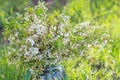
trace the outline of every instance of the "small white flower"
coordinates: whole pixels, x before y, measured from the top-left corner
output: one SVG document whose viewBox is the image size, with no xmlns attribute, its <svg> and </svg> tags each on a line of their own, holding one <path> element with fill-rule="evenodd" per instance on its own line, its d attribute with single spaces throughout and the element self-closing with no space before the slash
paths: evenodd
<svg viewBox="0 0 120 80">
<path fill-rule="evenodd" d="M 90 44 L 88 44 L 88 48 L 89 48 L 93 45 Z"/>
<path fill-rule="evenodd" d="M 46 34 L 47 32 L 47 28 L 45 26 L 41 25 L 40 26 L 40 31 L 39 29 L 37 33 L 40 34 L 38 33 L 42 34 Z"/>
<path fill-rule="evenodd" d="M 27 50 L 24 55 L 26 57 L 28 57 L 30 54 Z"/>
<path fill-rule="evenodd" d="M 39 49 L 35 47 L 30 47 L 29 50 L 31 54 L 35 54 L 34 55 L 39 53 Z"/>
<path fill-rule="evenodd" d="M 26 43 L 28 40 L 31 44 L 32 47 L 35 43 L 34 41 L 30 36 L 28 39 L 27 37 Z"/>
<path fill-rule="evenodd" d="M 18 37 L 19 32 L 18 31 L 15 35 L 15 37 Z"/>
<path fill-rule="evenodd" d="M 69 34 L 67 33 L 63 35 L 66 37 L 69 37 Z"/>
<path fill-rule="evenodd" d="M 79 26 L 88 27 L 90 24 L 90 22 L 84 22 L 79 24 L 81 25 Z"/>
<path fill-rule="evenodd" d="M 11 40 L 15 40 L 15 37 L 13 36 L 12 35 Z"/>
<path fill-rule="evenodd" d="M 76 33 L 76 29 L 74 29 L 73 32 Z"/>
</svg>

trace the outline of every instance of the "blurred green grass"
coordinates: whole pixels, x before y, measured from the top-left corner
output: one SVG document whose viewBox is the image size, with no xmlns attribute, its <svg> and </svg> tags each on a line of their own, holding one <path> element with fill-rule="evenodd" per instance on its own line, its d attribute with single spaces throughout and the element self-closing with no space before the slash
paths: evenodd
<svg viewBox="0 0 120 80">
<path fill-rule="evenodd" d="M 73 23 L 90 20 L 91 18 L 95 16 L 94 21 L 98 22 L 100 25 L 107 26 L 108 28 L 111 32 L 112 40 L 114 40 L 110 43 L 108 45 L 102 52 L 98 49 L 93 49 L 93 50 L 88 52 L 88 53 L 86 54 L 91 56 L 91 58 L 90 60 L 85 57 L 77 57 L 71 58 L 64 62 L 64 64 L 62 64 L 65 68 L 69 80 L 86 80 L 88 76 L 89 80 L 97 80 L 95 79 L 104 80 L 119 80 L 120 78 L 120 25 L 119 10 L 118 6 L 120 6 L 119 4 L 120 2 L 116 3 L 116 4 L 114 3 L 114 7 L 107 10 L 105 8 L 105 7 L 110 5 L 114 2 L 108 0 L 103 0 L 106 1 L 106 4 L 96 3 L 98 5 L 98 8 L 96 8 L 93 6 L 91 6 L 95 8 L 90 9 L 89 10 L 90 6 L 87 2 L 88 5 L 85 4 L 84 0 L 80 0 L 82 1 L 78 3 L 79 0 L 74 0 L 70 2 L 69 2 L 65 9 L 65 10 L 69 11 L 66 13 L 71 16 L 71 20 Z M 24 78 L 25 70 L 23 66 L 19 66 L 16 64 L 10 64 L 9 61 L 8 50 L 8 46 L 4 44 L 3 37 L 0 37 L 0 80 L 24 80 Z M 8 6 L 0 5 L 0 6 L 4 6 L 0 8 L 0 11 L 3 13 L 0 13 L 0 17 L 3 19 L 4 19 L 3 17 L 8 14 L 13 12 L 13 10 L 12 8 L 15 6 L 13 5 L 9 1 L 5 0 L 7 2 L 3 3 L 7 5 Z M 102 9 L 106 10 L 101 13 L 99 15 L 99 11 L 102 11 Z M 109 65 L 109 67 L 105 69 L 105 65 Z M 108 12 L 112 11 L 114 14 L 114 15 Z M 23 9 L 24 7 L 24 5 L 20 5 Z M 4 11 L 4 8 L 9 10 L 5 11 Z M 95 2 L 98 0 L 93 0 L 93 2 Z M 9 7 L 12 5 L 11 10 Z M 101 6 L 103 7 L 101 8 L 103 9 L 99 8 Z M 25 3 L 27 4 L 27 0 Z M 16 1 L 14 4 L 17 3 Z M 18 10 L 20 8 L 19 6 Z M 97 19 L 98 21 L 95 20 Z M 111 52 L 108 51 L 110 50 Z M 94 72 L 93 74 L 91 73 Z M 119 0 L 115 0 L 117 1 Z M 16 7 L 18 7 L 17 5 Z M 107 2 L 108 1 L 110 2 Z M 58 2 L 57 3 L 58 5 Z M 107 4 L 108 3 L 110 4 Z M 80 4 L 82 5 L 79 5 Z M 100 17 L 97 17 L 98 16 Z M 99 64 L 96 64 L 97 63 Z M 91 65 L 92 64 L 94 65 Z"/>
<path fill-rule="evenodd" d="M 21 66 L 18 66 L 18 64 L 11 63 L 9 62 L 9 58 L 8 53 L 9 53 L 6 45 L 2 43 L 0 45 L 0 80 L 24 80 L 24 76 L 25 76 L 24 72 L 24 68 L 21 64 Z"/>
</svg>

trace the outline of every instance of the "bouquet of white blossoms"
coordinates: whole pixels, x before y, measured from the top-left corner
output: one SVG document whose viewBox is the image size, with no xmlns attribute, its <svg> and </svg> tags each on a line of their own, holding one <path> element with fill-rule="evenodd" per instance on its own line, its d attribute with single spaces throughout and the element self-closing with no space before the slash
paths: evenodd
<svg viewBox="0 0 120 80">
<path fill-rule="evenodd" d="M 60 51 L 63 51 L 65 49 L 65 45 L 68 43 L 66 41 L 69 36 L 68 37 L 69 30 L 68 32 L 69 26 L 68 25 L 69 19 L 68 21 L 69 17 L 67 16 L 62 15 L 64 14 L 59 14 L 59 13 L 55 11 L 54 14 L 51 14 L 47 13 L 47 8 L 43 5 L 46 5 L 43 3 L 39 3 L 39 5 L 34 7 L 34 8 L 29 7 L 24 10 L 26 11 L 24 15 L 21 15 L 17 13 L 15 17 L 9 17 L 6 21 L 6 28 L 4 32 L 5 37 L 9 40 L 11 45 L 13 45 L 13 48 L 17 50 L 19 52 L 15 54 L 16 58 L 16 60 L 14 56 L 13 58 L 17 61 L 19 62 L 23 62 L 28 64 L 31 65 L 31 72 L 36 73 L 41 73 L 41 72 L 46 66 L 49 67 L 56 64 L 57 62 L 57 65 L 59 61 L 62 60 L 62 56 L 65 55 Z"/>
<path fill-rule="evenodd" d="M 24 15 L 16 14 L 16 16 L 15 17 L 11 17 L 6 20 L 6 28 L 4 32 L 5 37 L 9 40 L 14 49 L 18 50 L 18 53 L 14 54 L 18 57 L 16 58 L 14 57 L 16 61 L 21 62 L 23 62 L 29 65 L 31 69 L 30 69 L 33 74 L 39 74 L 47 67 L 49 67 L 58 64 L 66 59 L 71 56 L 77 54 L 83 54 L 82 51 L 83 53 L 85 49 L 89 49 L 90 46 L 96 46 L 100 47 L 103 43 L 104 41 L 105 45 L 107 43 L 106 39 L 110 36 L 105 33 L 102 34 L 104 35 L 100 35 L 96 32 L 102 28 L 95 26 L 94 26 L 88 22 L 82 23 L 79 24 L 73 27 L 69 22 L 70 22 L 69 17 L 62 14 L 57 13 L 59 12 L 54 12 L 53 14 L 49 13 L 47 13 L 47 9 L 44 5 L 44 3 L 39 3 L 39 5 L 32 8 L 30 7 L 26 8 Z"/>
</svg>

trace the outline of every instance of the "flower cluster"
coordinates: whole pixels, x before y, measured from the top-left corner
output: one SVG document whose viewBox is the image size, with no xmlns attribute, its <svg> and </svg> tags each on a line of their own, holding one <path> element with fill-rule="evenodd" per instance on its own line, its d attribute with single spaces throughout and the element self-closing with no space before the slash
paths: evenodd
<svg viewBox="0 0 120 80">
<path fill-rule="evenodd" d="M 106 45 L 109 35 L 108 35 L 103 32 L 100 32 L 104 34 L 100 35 L 100 34 L 96 32 L 101 29 L 101 27 L 95 26 L 94 26 L 89 22 L 82 23 L 78 24 L 75 26 L 70 25 L 69 16 L 65 16 L 64 14 L 60 14 L 57 12 L 52 13 L 54 14 L 47 14 L 47 9 L 44 5 L 44 3 L 40 3 L 40 5 L 36 6 L 34 7 L 36 8 L 27 8 L 25 14 L 26 15 L 17 15 L 17 17 L 16 18 L 8 19 L 10 20 L 6 22 L 6 25 L 7 27 L 4 33 L 8 39 L 9 39 L 11 44 L 15 45 L 14 49 L 15 48 L 18 47 L 18 54 L 17 54 L 19 61 L 22 61 L 28 64 L 32 65 L 31 68 L 31 72 L 35 73 L 37 74 L 42 72 L 42 70 L 49 66 L 55 65 L 62 61 L 68 57 L 70 57 L 76 54 L 80 54 L 81 55 L 83 54 L 85 50 L 89 49 L 92 47 L 96 47 L 96 46 L 100 47 L 101 46 Z"/>
</svg>

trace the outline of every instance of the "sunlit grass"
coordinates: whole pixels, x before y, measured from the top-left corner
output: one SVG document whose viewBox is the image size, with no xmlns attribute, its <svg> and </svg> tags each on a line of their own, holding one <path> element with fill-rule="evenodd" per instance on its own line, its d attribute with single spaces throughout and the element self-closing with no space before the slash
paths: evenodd
<svg viewBox="0 0 120 80">
<path fill-rule="evenodd" d="M 111 20 L 112 21 L 107 23 L 109 24 L 103 24 L 105 23 L 101 24 L 109 27 L 106 29 L 109 29 L 111 33 L 111 37 L 112 41 L 108 43 L 109 44 L 105 47 L 101 49 L 99 48 L 92 48 L 91 50 L 87 51 L 86 52 L 83 56 L 77 55 L 72 58 L 67 57 L 69 58 L 68 59 L 62 63 L 67 74 L 68 80 L 119 80 L 120 78 L 120 18 L 114 18 L 115 19 Z M 25 70 L 23 65 L 18 66 L 18 64 L 14 63 L 11 64 L 9 61 L 9 58 L 8 53 L 9 55 L 8 45 L 5 45 L 1 36 L 0 39 L 0 80 L 24 80 L 26 70 Z M 84 16 L 91 17 L 91 14 L 85 13 Z M 83 16 L 81 13 L 80 16 Z M 74 18 L 78 18 L 78 15 L 77 17 Z M 102 19 L 101 19 L 102 21 L 104 20 Z M 72 15 L 71 12 L 70 14 Z M 88 5 L 87 7 L 89 7 Z M 75 24 L 74 22 L 73 24 Z M 99 33 L 101 33 L 100 31 Z M 89 15 L 86 15 L 87 14 Z M 86 21 L 86 18 L 85 19 Z"/>
<path fill-rule="evenodd" d="M 10 64 L 8 59 L 9 59 L 8 55 L 8 51 L 7 46 L 3 43 L 0 43 L 0 80 L 24 80 L 24 75 L 23 70 L 24 70 L 22 66 L 19 66 L 15 64 Z M 1 38 L 1 42 L 3 41 Z"/>
</svg>

